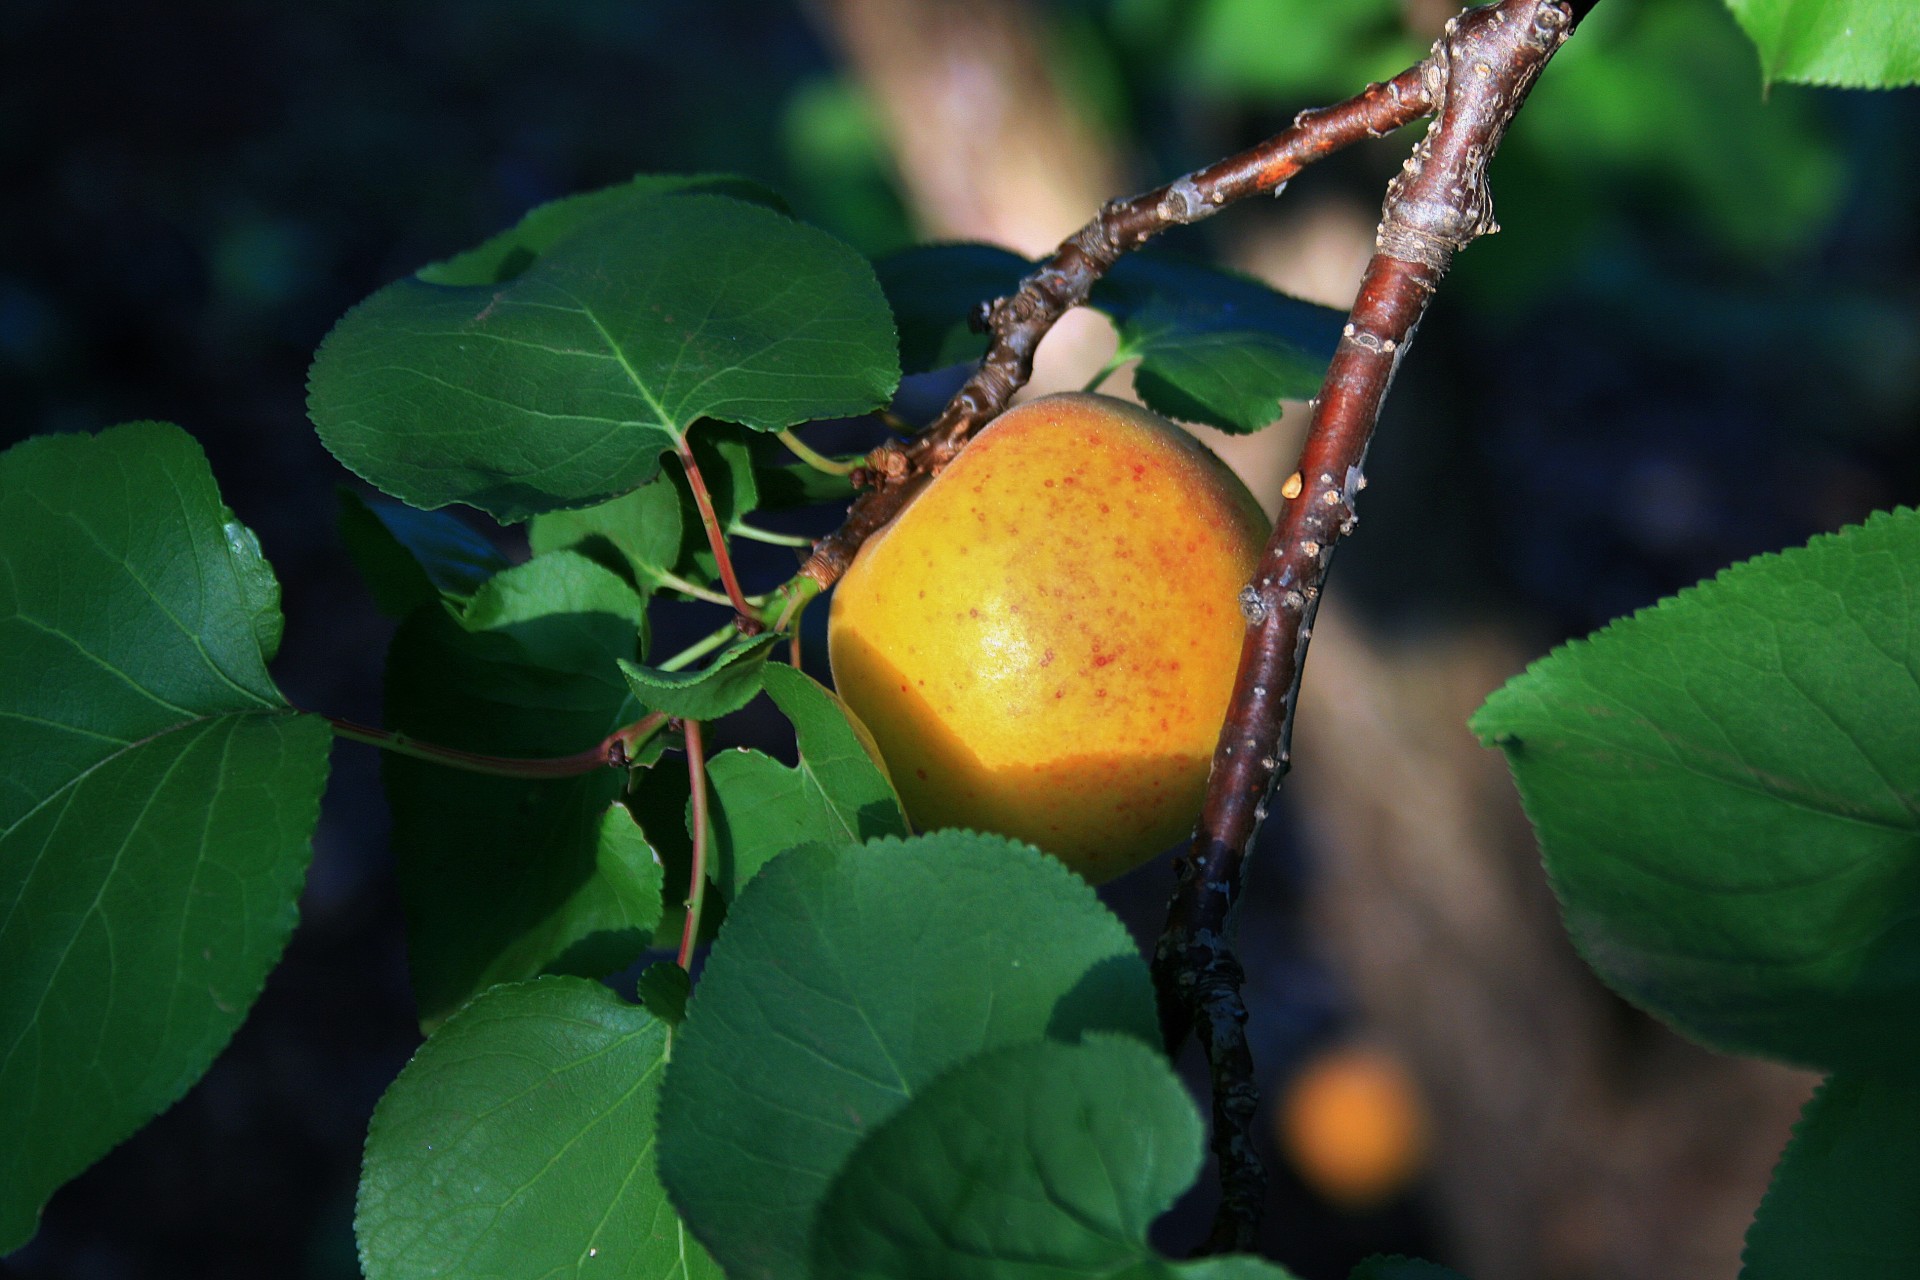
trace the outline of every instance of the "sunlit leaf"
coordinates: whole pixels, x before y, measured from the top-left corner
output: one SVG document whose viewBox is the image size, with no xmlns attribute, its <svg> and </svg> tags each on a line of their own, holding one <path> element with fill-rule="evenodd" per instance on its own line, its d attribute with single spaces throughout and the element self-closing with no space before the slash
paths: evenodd
<svg viewBox="0 0 1920 1280">
<path fill-rule="evenodd" d="M 949 1280 L 1049 1280 L 1125 1276 L 1133 1280 L 1286 1280 L 1282 1268 L 1252 1257 L 1211 1259 L 1199 1264 L 1172 1263 L 1146 1242 L 1151 1223 L 1197 1178 L 1204 1154 L 1204 1125 L 1182 1082 L 1159 1052 L 1128 1036 L 1097 1035 L 1075 1045 L 1042 1040 L 983 1053 L 931 1083 L 855 1148 L 821 1204 L 811 1250 L 816 1280 L 886 1280 L 937 1275 Z"/>
<path fill-rule="evenodd" d="M 766 659 L 781 638 L 771 632 L 740 640 L 724 650 L 704 668 L 670 672 L 623 661 L 619 664 L 634 697 L 649 710 L 657 710 L 679 719 L 706 720 L 717 718 L 743 707 L 760 691 Z"/>
<path fill-rule="evenodd" d="M 743 748 L 720 753 L 710 761 L 708 775 L 713 790 L 715 843 L 714 881 L 732 896 L 772 857 L 802 843 L 856 844 L 873 837 L 909 835 L 908 824 L 882 766 L 838 697 L 790 666 L 774 663 L 762 670 L 766 691 L 796 728 L 799 762 L 791 769 L 764 753 Z"/>
<path fill-rule="evenodd" d="M 507 521 L 611 498 L 647 482 L 697 418 L 714 417 L 767 431 L 815 418 L 861 414 L 886 403 L 899 376 L 891 320 L 866 261 L 838 241 L 762 207 L 719 196 L 690 193 L 624 203 L 570 227 L 511 277 L 497 284 L 445 283 L 418 274 L 386 287 L 349 313 L 322 344 L 310 375 L 309 410 L 323 440 L 342 462 L 385 491 L 421 508 L 465 501 Z"/>
<path fill-rule="evenodd" d="M 1920 737 L 1920 514 L 1902 510 L 1778 555 L 1763 556 L 1546 657 L 1492 696 L 1472 722 L 1475 733 L 1504 749 L 1539 837 L 1572 936 L 1589 962 L 1624 995 L 1709 1045 L 1831 1068 L 1909 1068 L 1920 1043 Z"/>
<path fill-rule="evenodd" d="M 863 1138 L 943 1072 L 981 1050 L 1050 1036 L 1069 1041 L 1090 1030 L 1117 1030 L 1157 1043 L 1151 985 L 1133 942 L 1088 886 L 1056 860 L 1003 838 L 948 831 L 910 841 L 880 840 L 861 846 L 802 846 L 769 862 L 734 901 L 680 1030 L 661 1103 L 661 1173 L 689 1224 L 735 1279 L 806 1276 L 807 1238 L 815 1207 L 845 1160 Z"/>
<path fill-rule="evenodd" d="M 546 978 L 487 991 L 436 1030 L 384 1095 L 370 1125 L 355 1224 L 367 1280 L 604 1274 L 628 1280 L 720 1280 L 720 1271 L 680 1224 L 654 1172 L 653 1137 L 655 1103 L 671 1037 L 668 1025 L 595 983 L 572 978 Z"/>
<path fill-rule="evenodd" d="M 1728 6 L 1759 50 L 1765 79 L 1857 88 L 1889 88 L 1920 83 L 1920 9 L 1909 0 L 1727 0 Z"/>
<path fill-rule="evenodd" d="M 99 434 L 32 439 L 0 455 L 0 841 L 0 1254 L 28 1240 L 47 1196 L 184 1093 L 226 1044 L 252 1004 L 294 925 L 331 744 L 325 722 L 292 712 L 266 671 L 281 635 L 278 585 L 251 532 L 226 509 L 199 447 L 175 426 L 142 422 Z"/>
</svg>

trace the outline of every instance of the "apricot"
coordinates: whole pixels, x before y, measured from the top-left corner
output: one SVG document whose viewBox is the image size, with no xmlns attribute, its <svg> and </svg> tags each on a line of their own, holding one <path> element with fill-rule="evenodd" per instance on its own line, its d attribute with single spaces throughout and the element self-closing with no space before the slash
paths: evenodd
<svg viewBox="0 0 1920 1280">
<path fill-rule="evenodd" d="M 1328 1051 L 1309 1062 L 1287 1086 L 1276 1113 L 1276 1135 L 1283 1150 L 1306 1186 L 1332 1205 L 1355 1211 L 1378 1207 L 1404 1191 L 1426 1166 L 1428 1118 L 1416 1084 L 1398 1058 L 1379 1048 L 1348 1046 Z"/>
<path fill-rule="evenodd" d="M 836 590 L 829 622 L 830 660 L 838 692 L 872 732 L 913 824 L 922 830 L 955 825 L 1032 841 L 1095 883 L 1123 873 L 1180 840 L 1197 816 L 1236 669 L 1245 625 L 1238 604 L 1269 530 L 1263 512 L 1236 476 L 1189 433 L 1138 406 L 1096 395 L 1068 394 L 1037 399 L 998 417 L 884 529 L 865 544 Z"/>
</svg>

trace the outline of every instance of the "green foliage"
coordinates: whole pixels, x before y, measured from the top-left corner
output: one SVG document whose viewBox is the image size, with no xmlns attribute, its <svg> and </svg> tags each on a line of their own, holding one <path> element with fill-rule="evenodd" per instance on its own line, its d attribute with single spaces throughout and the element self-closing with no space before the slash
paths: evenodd
<svg viewBox="0 0 1920 1280">
<path fill-rule="evenodd" d="M 1168 416 L 1239 432 L 1255 431 L 1278 420 L 1282 398 L 1307 399 L 1316 395 L 1341 334 L 1345 314 L 1284 295 L 1249 277 L 1171 255 L 1135 254 L 1120 261 L 1094 288 L 1090 303 L 1112 317 L 1120 334 L 1116 360 L 1137 360 L 1134 387 L 1148 406 Z"/>
<path fill-rule="evenodd" d="M 340 527 L 343 540 L 381 610 L 390 617 L 403 618 L 419 606 L 443 601 L 461 608 L 484 581 L 508 567 L 510 563 L 479 533 L 447 513 L 422 511 L 397 503 L 365 500 L 347 488 L 340 489 Z"/>
<path fill-rule="evenodd" d="M 1256 431 L 1278 419 L 1281 398 L 1306 399 L 1315 394 L 1340 336 L 1345 314 L 1287 296 L 1249 277 L 1174 255 L 1146 252 L 1126 256 L 1093 288 L 1088 304 L 1113 320 L 1120 338 L 1115 362 L 1136 361 L 1135 387 L 1149 407 L 1169 416 L 1238 432 Z M 986 336 L 972 331 L 967 318 L 979 303 L 1012 292 L 1033 264 L 1007 251 L 978 243 L 922 246 L 883 259 L 876 268 L 900 327 L 903 368 L 914 372 L 977 357 L 986 349 Z"/>
<path fill-rule="evenodd" d="M 978 359 L 987 350 L 988 336 L 969 322 L 978 306 L 1014 292 L 1032 264 L 1020 255 L 992 245 L 972 243 L 918 245 L 877 260 L 875 273 L 896 318 L 903 372 L 911 374 Z"/>
<path fill-rule="evenodd" d="M 281 634 L 278 585 L 252 534 L 225 508 L 199 447 L 175 426 L 141 422 L 97 435 L 33 439 L 0 455 L 0 846 L 0 1254 L 30 1238 L 44 1198 L 185 1092 L 224 1046 L 261 989 L 294 924 L 331 743 L 325 723 L 291 710 L 266 671 Z"/>
<path fill-rule="evenodd" d="M 1888 88 L 1920 83 L 1920 11 L 1908 0 L 1726 0 L 1729 7 L 1760 52 L 1763 74 L 1768 82 L 1780 80 L 1858 88 Z"/>
<path fill-rule="evenodd" d="M 1195 1179 L 1203 1161 L 1204 1125 L 1184 1086 L 1161 1054 L 1131 1037 L 1098 1034 L 1071 1045 L 1042 1039 L 980 1054 L 928 1085 L 861 1143 L 834 1180 L 820 1208 L 812 1250 L 815 1280 L 879 1280 L 936 1275 L 959 1280 L 1055 1280 L 1062 1277 L 1237 1277 L 1286 1280 L 1282 1269 L 1248 1258 L 1183 1267 L 1160 1258 L 1145 1241 L 1149 1226 Z"/>
<path fill-rule="evenodd" d="M 804 674 L 786 665 L 768 664 L 762 672 L 767 693 L 796 729 L 799 762 L 791 769 L 763 753 L 742 748 L 713 757 L 707 774 L 713 791 L 715 848 L 711 876 L 730 899 L 774 856 L 799 843 L 855 844 L 881 836 L 910 834 L 900 803 L 876 755 L 841 700 Z"/>
<path fill-rule="evenodd" d="M 780 638 L 773 632 L 754 637 L 743 637 L 722 651 L 706 668 L 694 671 L 671 671 L 647 667 L 623 660 L 618 664 L 634 697 L 647 709 L 661 711 L 673 717 L 700 720 L 714 719 L 742 708 L 758 694 L 768 658 Z"/>
<path fill-rule="evenodd" d="M 1920 779 L 1920 696 L 1914 644 L 1920 621 L 1920 514 L 1903 510 L 1781 555 L 1759 558 L 1543 659 L 1492 697 L 1472 721 L 1475 733 L 1504 749 L 1536 829 L 1572 935 L 1589 962 L 1622 993 L 1708 1045 L 1832 1068 L 1901 1066 L 1920 1049 L 1920 1026 L 1911 1015 L 1920 989 L 1920 829 L 1914 802 Z"/>
<path fill-rule="evenodd" d="M 611 769 L 558 779 L 488 777 L 393 754 L 384 762 L 414 985 L 423 1022 L 436 1023 L 486 987 L 554 970 L 600 977 L 630 963 L 648 945 L 661 913 L 661 874 L 649 842 L 619 804 L 623 778 Z M 433 743 L 497 756 L 557 757 L 588 749 L 641 716 L 616 663 L 641 656 L 644 602 L 617 574 L 572 551 L 540 556 L 487 582 L 460 618 L 437 606 L 419 609 L 400 626 L 389 655 L 387 718 L 401 732 Z"/>
<path fill-rule="evenodd" d="M 542 209 L 524 247 L 478 250 L 513 273 L 492 283 L 474 283 L 486 271 L 465 261 L 389 285 L 347 315 L 322 345 L 311 372 L 309 410 L 324 442 L 344 464 L 396 497 L 426 509 L 464 501 L 508 522 L 614 497 L 647 482 L 698 419 L 712 416 L 768 431 L 816 418 L 866 412 L 887 402 L 899 375 L 889 314 L 864 260 L 832 238 L 759 206 L 720 196 L 687 194 L 620 201 L 579 221 Z M 565 233 L 544 244 L 548 231 L 563 224 Z"/>
<path fill-rule="evenodd" d="M 1841 1074 L 1827 1080 L 1808 1104 L 1747 1237 L 1742 1280 L 1854 1280 L 1858 1277 L 1920 1274 L 1920 1131 L 1920 1086 L 1909 1064 L 1905 1081 Z"/>
<path fill-rule="evenodd" d="M 672 1035 L 668 1025 L 597 984 L 573 978 L 546 978 L 486 991 L 435 1031 L 386 1093 L 370 1125 L 355 1225 L 367 1280 L 457 1276 L 529 1276 L 595 1270 L 632 1280 L 718 1280 L 720 1271 L 678 1221 L 653 1170 L 651 1137 L 654 1110 Z"/>
<path fill-rule="evenodd" d="M 1014 841 L 962 832 L 941 832 L 914 841 L 878 840 L 859 846 L 804 846 L 770 862 L 739 895 L 711 952 L 677 1043 L 660 1104 L 661 1174 L 692 1229 L 734 1277 L 805 1276 L 811 1219 L 835 1175 L 863 1138 L 948 1069 L 983 1050 L 1049 1037 L 1070 1041 L 1091 1030 L 1125 1031 L 1149 1043 L 1158 1038 L 1147 972 L 1124 928 L 1064 865 Z"/>
</svg>

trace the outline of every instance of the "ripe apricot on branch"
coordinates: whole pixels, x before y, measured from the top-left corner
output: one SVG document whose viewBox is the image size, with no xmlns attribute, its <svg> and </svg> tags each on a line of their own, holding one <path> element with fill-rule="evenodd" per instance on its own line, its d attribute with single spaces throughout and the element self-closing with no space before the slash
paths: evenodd
<svg viewBox="0 0 1920 1280">
<path fill-rule="evenodd" d="M 1236 669 L 1245 625 L 1236 601 L 1256 562 L 1269 527 L 1255 500 L 1226 466 L 1178 426 L 1130 403 L 1076 393 L 1038 399 L 996 418 L 893 522 L 866 543 L 837 588 L 829 623 L 830 658 L 838 691 L 873 733 L 916 828 L 971 827 L 1032 841 L 1096 883 L 1123 873 L 1182 838 L 1197 816 Z"/>
</svg>

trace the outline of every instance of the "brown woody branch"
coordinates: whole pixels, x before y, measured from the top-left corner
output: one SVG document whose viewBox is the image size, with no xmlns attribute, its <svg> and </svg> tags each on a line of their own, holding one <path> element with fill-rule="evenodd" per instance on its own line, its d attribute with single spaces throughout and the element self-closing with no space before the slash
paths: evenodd
<svg viewBox="0 0 1920 1280">
<path fill-rule="evenodd" d="M 1326 379 L 1274 533 L 1241 601 L 1249 623 L 1231 706 L 1215 752 L 1206 803 L 1190 849 L 1176 864 L 1176 887 L 1154 964 L 1164 1034 L 1171 1049 L 1196 1030 L 1213 1070 L 1215 1151 L 1220 1161 L 1223 1201 L 1207 1248 L 1215 1251 L 1252 1245 L 1265 1182 L 1250 1136 L 1257 1103 L 1239 988 L 1243 976 L 1227 940 L 1229 919 L 1240 888 L 1242 863 L 1263 819 L 1269 797 L 1288 767 L 1293 716 L 1314 616 L 1335 545 L 1354 527 L 1367 447 L 1394 373 L 1454 252 L 1494 229 L 1486 167 L 1540 71 L 1595 0 L 1504 0 L 1457 16 L 1419 68 L 1425 98 L 1436 105 L 1436 121 L 1388 188 L 1375 249 Z"/>
<path fill-rule="evenodd" d="M 801 572 L 825 588 L 839 579 L 864 541 L 888 522 L 958 454 L 972 434 L 1002 411 L 1031 374 L 1035 349 L 1063 314 L 1086 301 L 1092 287 L 1121 257 L 1171 227 L 1198 221 L 1247 196 L 1276 191 L 1308 164 L 1365 138 L 1384 136 L 1429 112 L 1432 99 L 1423 64 L 1336 105 L 1302 112 L 1288 128 L 1263 143 L 1138 196 L 1109 202 L 1095 219 L 1073 235 L 1022 281 L 1018 291 L 991 304 L 984 319 L 992 341 L 980 364 L 934 422 L 911 441 L 886 443 L 873 451 L 854 481 L 865 486 L 840 528 L 817 543 Z"/>
</svg>

